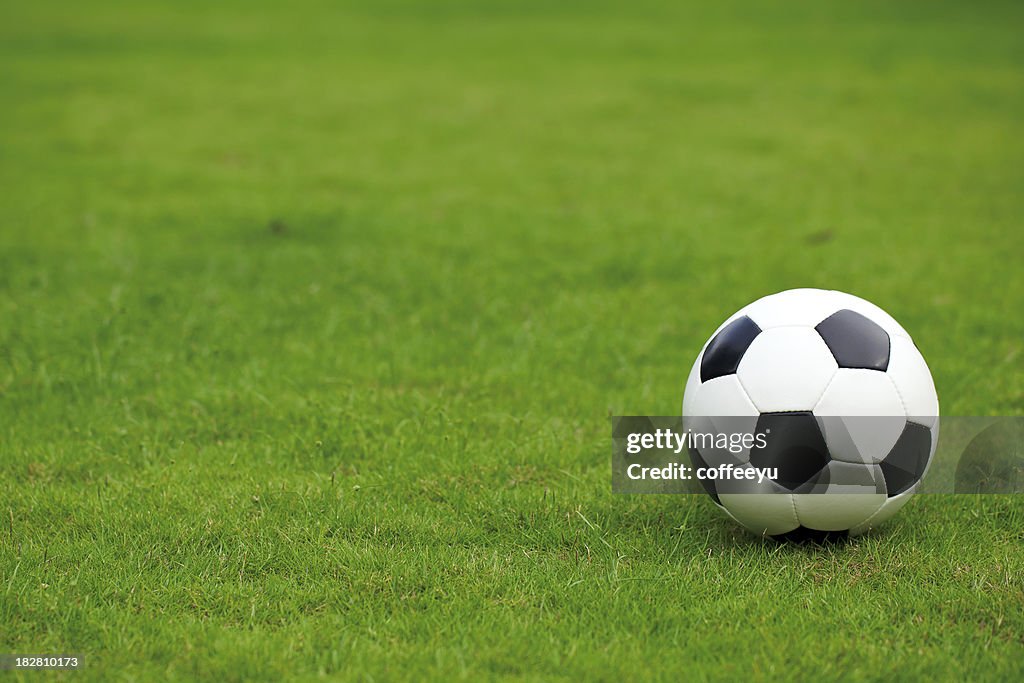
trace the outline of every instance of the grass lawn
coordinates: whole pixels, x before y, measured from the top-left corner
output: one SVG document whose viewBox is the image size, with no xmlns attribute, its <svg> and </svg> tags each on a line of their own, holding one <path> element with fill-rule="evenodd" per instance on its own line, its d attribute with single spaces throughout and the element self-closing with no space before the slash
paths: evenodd
<svg viewBox="0 0 1024 683">
<path fill-rule="evenodd" d="M 0 654 L 82 653 L 87 667 L 67 680 L 454 679 L 796 678 L 1006 680 L 1024 677 L 1024 498 L 921 495 L 884 529 L 839 547 L 781 545 L 746 536 L 699 496 L 612 496 L 609 414 L 677 414 L 692 357 L 722 319 L 755 297 L 796 286 L 843 289 L 877 302 L 905 325 L 931 363 L 945 415 L 1024 415 L 1024 46 L 1022 5 L 978 3 L 577 3 L 366 0 L 361 3 L 6 3 L 0 17 Z"/>
</svg>

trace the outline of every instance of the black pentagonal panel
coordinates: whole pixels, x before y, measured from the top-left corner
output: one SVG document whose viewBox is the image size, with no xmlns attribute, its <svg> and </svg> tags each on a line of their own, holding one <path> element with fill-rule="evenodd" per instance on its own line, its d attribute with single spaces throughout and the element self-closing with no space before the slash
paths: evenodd
<svg viewBox="0 0 1024 683">
<path fill-rule="evenodd" d="M 812 476 L 802 484 L 792 490 L 796 493 L 811 493 L 824 492 L 830 484 L 831 476 L 828 465 L 826 465 L 816 474 Z"/>
<path fill-rule="evenodd" d="M 810 480 L 828 464 L 830 458 L 826 443 L 817 421 L 811 412 L 792 412 L 788 413 L 765 413 L 759 417 L 755 431 L 766 435 L 764 448 L 753 447 L 750 452 L 750 462 L 756 467 L 778 468 L 777 483 L 791 491 L 796 489 Z"/>
<path fill-rule="evenodd" d="M 715 503 L 721 505 L 721 502 L 717 493 L 713 480 L 706 478 L 699 478 L 697 479 L 707 494 L 713 499 Z M 699 468 L 709 468 L 708 464 L 702 457 L 697 449 L 691 446 L 689 452 L 692 464 L 694 468 L 694 472 Z"/>
<path fill-rule="evenodd" d="M 890 350 L 890 341 L 887 332 L 868 318 L 851 310 L 845 309 L 833 314 L 817 325 L 815 329 L 826 343 L 840 368 L 855 368 L 885 371 L 888 366 Z"/>
<path fill-rule="evenodd" d="M 907 490 L 921 479 L 927 466 L 931 449 L 931 433 L 928 427 L 908 422 L 903 432 L 890 452 L 880 464 L 885 481 L 888 497 L 892 497 Z"/>
<path fill-rule="evenodd" d="M 756 336 L 762 331 L 749 317 L 743 316 L 730 323 L 717 334 L 706 347 L 701 363 L 701 381 L 705 382 L 714 378 L 735 373 L 742 357 Z"/>
</svg>

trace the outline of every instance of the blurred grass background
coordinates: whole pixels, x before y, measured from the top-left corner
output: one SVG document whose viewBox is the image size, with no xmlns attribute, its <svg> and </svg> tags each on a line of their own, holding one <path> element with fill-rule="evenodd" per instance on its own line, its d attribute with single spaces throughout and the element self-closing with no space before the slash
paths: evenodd
<svg viewBox="0 0 1024 683">
<path fill-rule="evenodd" d="M 1002 677 L 1021 674 L 1021 504 L 1016 499 L 922 497 L 883 532 L 839 549 L 780 548 L 745 539 L 698 498 L 613 498 L 608 490 L 608 414 L 676 414 L 688 366 L 711 330 L 736 308 L 764 294 L 800 285 L 843 289 L 881 304 L 909 329 L 934 370 L 944 414 L 1024 414 L 1021 361 L 1024 70 L 1023 7 L 1014 3 L 636 3 L 444 2 L 150 3 L 9 3 L 0 10 L 0 507 L 0 651 L 85 652 L 93 679 L 464 676 L 599 677 L 658 675 L 788 677 L 812 670 L 858 678 L 904 675 Z"/>
</svg>

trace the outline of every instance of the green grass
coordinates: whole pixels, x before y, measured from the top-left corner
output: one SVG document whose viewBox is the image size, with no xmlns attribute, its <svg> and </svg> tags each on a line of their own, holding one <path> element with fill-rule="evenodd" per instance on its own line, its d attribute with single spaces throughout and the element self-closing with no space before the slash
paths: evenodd
<svg viewBox="0 0 1024 683">
<path fill-rule="evenodd" d="M 612 496 L 608 414 L 676 414 L 689 364 L 707 336 L 726 315 L 760 295 L 800 285 L 844 289 L 873 300 L 905 324 L 930 362 L 946 415 L 1023 414 L 1024 54 L 1020 5 L 909 3 L 598 4 L 440 1 L 331 5 L 6 3 L 0 15 L 0 653 L 84 653 L 88 666 L 72 680 L 349 678 L 702 679 L 1020 679 L 1024 672 L 1024 503 L 1016 497 L 920 496 L 883 530 L 840 547 L 780 546 L 744 536 L 697 496 Z"/>
</svg>

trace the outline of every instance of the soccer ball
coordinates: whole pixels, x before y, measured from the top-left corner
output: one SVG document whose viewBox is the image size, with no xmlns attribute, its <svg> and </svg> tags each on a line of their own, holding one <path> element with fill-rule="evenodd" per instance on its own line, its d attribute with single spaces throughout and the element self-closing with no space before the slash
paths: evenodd
<svg viewBox="0 0 1024 683">
<path fill-rule="evenodd" d="M 893 516 L 911 497 L 935 453 L 939 427 L 937 395 L 929 368 L 906 330 L 882 309 L 858 297 L 837 291 L 795 289 L 764 297 L 738 311 L 717 330 L 698 355 L 686 384 L 682 410 L 685 428 L 769 434 L 767 444 L 736 453 L 723 449 L 689 447 L 693 467 L 713 468 L 730 462 L 737 467 L 775 467 L 779 475 L 773 480 L 699 481 L 716 505 L 738 523 L 757 534 L 776 537 L 800 537 L 809 531 L 863 533 Z"/>
</svg>

